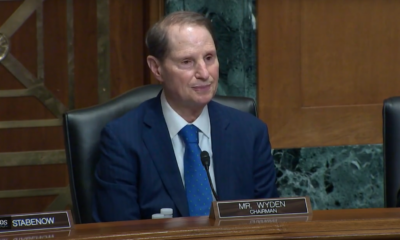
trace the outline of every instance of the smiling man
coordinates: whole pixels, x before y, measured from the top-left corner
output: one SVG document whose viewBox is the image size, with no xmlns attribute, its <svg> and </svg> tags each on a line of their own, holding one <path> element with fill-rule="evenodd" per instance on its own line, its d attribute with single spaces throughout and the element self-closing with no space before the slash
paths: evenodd
<svg viewBox="0 0 400 240">
<path fill-rule="evenodd" d="M 95 221 L 116 221 L 151 218 L 152 214 L 159 213 L 161 208 L 172 208 L 174 217 L 208 215 L 213 198 L 205 170 L 201 163 L 200 152 L 207 151 L 210 156 L 210 173 L 212 184 L 221 200 L 250 199 L 278 197 L 275 182 L 275 167 L 272 159 L 267 127 L 264 123 L 252 115 L 224 106 L 212 101 L 218 87 L 219 65 L 211 23 L 207 18 L 197 13 L 184 11 L 170 14 L 150 29 L 145 40 L 150 54 L 147 58 L 148 65 L 155 77 L 162 84 L 163 89 L 157 97 L 147 101 L 118 119 L 107 124 L 101 135 L 101 156 L 95 175 L 97 186 L 94 198 L 93 216 Z"/>
</svg>

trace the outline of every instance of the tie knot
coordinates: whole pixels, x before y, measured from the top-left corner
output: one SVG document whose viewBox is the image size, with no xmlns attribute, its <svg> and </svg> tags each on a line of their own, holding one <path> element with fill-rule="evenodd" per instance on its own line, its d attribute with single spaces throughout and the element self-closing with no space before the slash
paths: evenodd
<svg viewBox="0 0 400 240">
<path fill-rule="evenodd" d="M 179 135 L 185 143 L 186 144 L 190 143 L 194 143 L 198 144 L 198 129 L 196 126 L 192 125 L 186 125 L 185 127 L 180 130 Z"/>
</svg>

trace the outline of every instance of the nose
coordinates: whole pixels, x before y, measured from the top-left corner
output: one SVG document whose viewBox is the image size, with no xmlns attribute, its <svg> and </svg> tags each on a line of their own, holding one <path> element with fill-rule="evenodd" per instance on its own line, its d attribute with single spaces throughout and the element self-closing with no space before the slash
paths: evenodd
<svg viewBox="0 0 400 240">
<path fill-rule="evenodd" d="M 204 61 L 202 61 L 198 63 L 196 67 L 196 71 L 195 76 L 197 79 L 204 80 L 208 80 L 209 76 L 209 72 L 206 65 Z"/>
</svg>

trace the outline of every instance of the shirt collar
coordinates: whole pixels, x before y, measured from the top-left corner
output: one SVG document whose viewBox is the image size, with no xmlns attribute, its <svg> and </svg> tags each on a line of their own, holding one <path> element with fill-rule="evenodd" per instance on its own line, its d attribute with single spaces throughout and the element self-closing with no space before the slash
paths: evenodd
<svg viewBox="0 0 400 240">
<path fill-rule="evenodd" d="M 162 110 L 167 126 L 171 139 L 175 137 L 179 132 L 182 128 L 189 124 L 186 120 L 185 120 L 177 113 L 172 108 L 167 101 L 163 90 L 160 98 L 161 102 Z M 210 122 L 207 104 L 203 109 L 202 113 L 200 115 L 192 124 L 196 126 L 208 139 L 211 135 L 210 132 Z"/>
</svg>

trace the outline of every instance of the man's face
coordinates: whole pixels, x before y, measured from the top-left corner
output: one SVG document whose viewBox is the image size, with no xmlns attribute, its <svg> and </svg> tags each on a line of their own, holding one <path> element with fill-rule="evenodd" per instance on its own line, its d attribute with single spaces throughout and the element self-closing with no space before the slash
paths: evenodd
<svg viewBox="0 0 400 240">
<path fill-rule="evenodd" d="M 168 44 L 169 50 L 166 57 L 159 67 L 160 73 L 160 80 L 163 84 L 164 90 L 168 101 L 173 108 L 190 107 L 203 107 L 210 101 L 215 94 L 218 86 L 219 70 L 219 63 L 217 58 L 216 49 L 211 35 L 205 27 L 190 25 L 176 26 L 169 27 L 168 34 Z"/>
</svg>

